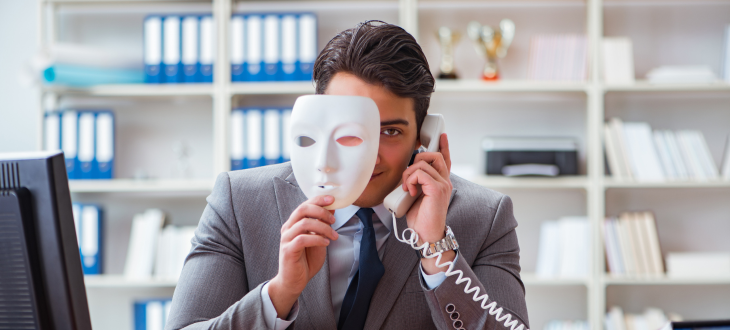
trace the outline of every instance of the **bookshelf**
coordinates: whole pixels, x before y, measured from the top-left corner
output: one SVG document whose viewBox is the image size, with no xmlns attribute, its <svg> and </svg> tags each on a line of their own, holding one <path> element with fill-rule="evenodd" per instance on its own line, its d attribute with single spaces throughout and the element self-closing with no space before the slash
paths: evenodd
<svg viewBox="0 0 730 330">
<path fill-rule="evenodd" d="M 319 43 L 321 47 L 335 33 L 370 18 L 399 24 L 418 38 L 433 68 L 438 68 L 439 49 L 432 32 L 443 25 L 465 30 L 465 23 L 473 19 L 494 25 L 502 18 L 512 18 L 517 26 L 517 35 L 505 59 L 500 62 L 504 80 L 485 82 L 477 79 L 483 60 L 477 56 L 465 35 L 455 50 L 459 81 L 437 80 L 430 110 L 445 114 L 454 164 L 468 164 L 480 174 L 485 165 L 480 147 L 482 136 L 516 134 L 577 137 L 579 146 L 580 176 L 559 178 L 507 178 L 498 176 L 473 175 L 470 180 L 484 186 L 512 195 L 520 227 L 517 228 L 522 249 L 523 272 L 532 329 L 540 329 L 551 319 L 588 319 L 592 329 L 603 329 L 604 314 L 611 305 L 627 306 L 629 313 L 650 305 L 666 306 L 687 317 L 723 317 L 717 309 L 703 309 L 707 304 L 730 305 L 728 295 L 710 294 L 718 287 L 721 294 L 730 291 L 730 278 L 620 278 L 606 274 L 600 221 L 607 215 L 636 208 L 655 208 L 665 254 L 668 245 L 671 249 L 696 249 L 704 246 L 687 243 L 685 228 L 697 211 L 698 217 L 721 217 L 730 212 L 721 200 L 730 194 L 730 181 L 619 182 L 605 175 L 602 128 L 605 119 L 614 115 L 628 120 L 644 120 L 663 128 L 682 129 L 684 126 L 710 132 L 714 139 L 728 132 L 730 84 L 652 84 L 640 79 L 652 67 L 665 64 L 711 64 L 719 70 L 720 37 L 713 31 L 730 17 L 730 1 L 687 1 L 687 0 L 469 0 L 470 1 L 421 0 L 351 1 L 39 0 L 40 44 L 61 40 L 105 46 L 104 39 L 117 38 L 124 45 L 141 49 L 141 18 L 150 12 L 211 12 L 216 17 L 217 53 L 213 84 L 101 85 L 87 88 L 43 87 L 39 96 L 59 106 L 104 106 L 115 110 L 121 120 L 118 143 L 132 146 L 118 155 L 134 155 L 135 152 L 155 160 L 119 164 L 120 178 L 108 181 L 71 181 L 70 188 L 75 200 L 105 205 L 108 224 L 106 275 L 86 277 L 93 325 L 105 329 L 131 329 L 131 301 L 155 295 L 171 295 L 176 281 L 129 281 L 121 277 L 132 215 L 157 205 L 169 212 L 176 224 L 195 225 L 218 173 L 229 170 L 229 115 L 234 105 L 290 105 L 297 96 L 315 92 L 312 82 L 231 83 L 228 61 L 228 19 L 233 11 L 312 11 L 319 15 Z M 588 279 L 546 279 L 534 275 L 540 221 L 562 216 L 587 215 L 591 222 L 591 271 Z M 586 33 L 589 39 L 589 78 L 583 82 L 538 82 L 525 80 L 530 37 L 537 33 Z M 598 40 L 603 36 L 627 35 L 634 39 L 637 82 L 629 85 L 605 85 L 600 78 Z M 168 175 L 170 156 L 155 155 L 157 150 L 169 154 L 168 148 L 179 140 L 187 139 L 197 159 L 195 174 L 185 179 Z M 708 302 L 695 306 L 688 300 L 673 305 L 664 305 L 667 300 L 679 300 L 688 287 L 706 294 Z M 153 180 L 132 180 L 136 167 L 149 167 Z M 725 247 L 722 236 L 710 236 L 711 246 Z M 136 135 L 140 127 L 159 127 L 159 132 L 143 131 L 141 136 Z M 176 122 L 164 126 L 163 116 L 176 115 Z M 646 293 L 639 305 L 630 290 Z M 695 202 L 711 209 L 704 212 L 691 206 Z M 720 142 L 710 146 L 717 155 Z M 686 35 L 694 32 L 697 38 L 686 40 Z M 98 13 L 102 18 L 86 19 Z M 652 23 L 663 29 L 649 29 Z M 704 197 L 713 203 L 702 203 Z"/>
</svg>

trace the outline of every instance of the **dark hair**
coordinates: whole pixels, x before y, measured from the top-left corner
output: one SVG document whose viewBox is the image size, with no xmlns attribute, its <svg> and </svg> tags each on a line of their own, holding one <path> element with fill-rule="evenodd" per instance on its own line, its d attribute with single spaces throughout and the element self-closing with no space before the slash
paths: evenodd
<svg viewBox="0 0 730 330">
<path fill-rule="evenodd" d="M 317 94 L 323 94 L 333 76 L 340 71 L 350 73 L 369 83 L 382 86 L 399 97 L 407 97 L 413 99 L 418 134 L 429 107 L 431 94 L 434 89 L 435 80 L 431 73 L 425 55 L 413 36 L 399 26 L 375 20 L 371 20 L 359 24 L 355 27 L 341 32 L 329 41 L 318 57 L 314 65 L 313 74 Z"/>
</svg>

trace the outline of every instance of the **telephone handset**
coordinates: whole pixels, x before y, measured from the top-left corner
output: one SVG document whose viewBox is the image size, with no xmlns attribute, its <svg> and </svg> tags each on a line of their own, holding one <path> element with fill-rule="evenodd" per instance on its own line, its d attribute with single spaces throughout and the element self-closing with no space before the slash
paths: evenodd
<svg viewBox="0 0 730 330">
<path fill-rule="evenodd" d="M 436 258 L 436 264 L 439 268 L 448 267 L 445 273 L 446 277 L 457 276 L 455 281 L 457 285 L 465 282 L 464 294 L 473 294 L 472 301 L 481 302 L 480 307 L 495 318 L 497 322 L 512 330 L 529 330 L 526 326 L 515 319 L 501 307 L 497 307 L 497 301 L 488 302 L 489 297 L 486 292 L 480 296 L 480 287 L 471 285 L 473 281 L 464 275 L 463 270 L 454 270 L 454 263 L 450 261 L 441 262 L 442 252 L 436 252 L 425 258 Z M 417 188 L 418 192 L 415 196 L 411 196 L 408 191 L 403 191 L 400 185 L 384 199 L 384 206 L 392 213 L 393 229 L 395 237 L 398 241 L 408 244 L 415 250 L 426 250 L 430 248 L 428 241 L 418 246 L 419 236 L 412 228 L 406 228 L 399 238 L 396 218 L 404 216 L 422 192 L 419 184 Z M 439 114 L 429 114 L 425 118 L 421 128 L 420 137 L 421 142 L 428 152 L 435 152 L 439 151 L 440 136 L 444 131 L 445 126 L 443 116 Z M 409 233 L 407 239 L 405 233 Z"/>
<path fill-rule="evenodd" d="M 445 127 L 443 116 L 440 114 L 428 114 L 425 118 L 420 131 L 420 142 L 427 152 L 435 152 L 439 151 L 439 143 L 441 134 L 444 133 Z M 412 197 L 408 191 L 403 191 L 400 185 L 384 198 L 384 206 L 397 217 L 403 217 L 422 192 L 419 184 L 417 187 L 418 193 Z"/>
</svg>

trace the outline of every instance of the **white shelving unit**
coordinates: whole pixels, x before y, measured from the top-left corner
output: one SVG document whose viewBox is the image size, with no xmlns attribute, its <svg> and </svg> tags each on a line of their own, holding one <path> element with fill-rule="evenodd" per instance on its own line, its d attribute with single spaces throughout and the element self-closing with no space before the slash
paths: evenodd
<svg viewBox="0 0 730 330">
<path fill-rule="evenodd" d="M 730 15 L 730 1 L 626 0 L 490 0 L 476 1 L 415 0 L 365 1 L 337 0 L 330 1 L 134 0 L 39 0 L 40 45 L 59 40 L 107 45 L 99 35 L 121 32 L 106 28 L 96 34 L 83 32 L 90 27 L 108 24 L 92 17 L 97 10 L 112 18 L 116 11 L 136 17 L 129 20 L 108 19 L 116 27 L 136 21 L 134 29 L 141 30 L 141 17 L 148 13 L 207 11 L 215 15 L 218 38 L 214 82 L 210 84 L 144 85 L 104 85 L 85 88 L 43 87 L 43 99 L 56 99 L 58 104 L 120 104 L 118 125 L 124 125 L 127 134 L 137 134 L 136 125 L 145 126 L 158 107 L 180 117 L 174 124 L 159 122 L 160 127 L 180 125 L 161 132 L 192 141 L 202 159 L 193 178 L 160 177 L 145 181 L 121 178 L 107 181 L 74 181 L 69 185 L 75 200 L 110 205 L 106 217 L 110 224 L 106 258 L 123 258 L 131 214 L 159 201 L 185 222 L 195 224 L 218 173 L 229 170 L 229 117 L 232 107 L 241 104 L 291 104 L 296 96 L 315 92 L 312 82 L 231 83 L 227 43 L 230 13 L 241 11 L 313 11 L 320 16 L 320 48 L 336 33 L 366 19 L 380 19 L 401 25 L 419 40 L 435 72 L 439 58 L 438 46 L 432 34 L 441 24 L 464 31 L 469 20 L 496 25 L 500 18 L 511 17 L 517 25 L 517 37 L 502 63 L 503 80 L 489 83 L 476 79 L 483 60 L 478 57 L 466 37 L 456 46 L 457 71 L 464 79 L 437 81 L 430 111 L 445 113 L 454 163 L 482 169 L 481 136 L 495 134 L 577 136 L 580 147 L 580 176 L 549 178 L 509 178 L 479 175 L 470 178 L 472 182 L 513 195 L 523 260 L 535 260 L 540 221 L 556 216 L 587 215 L 592 223 L 591 272 L 587 279 L 544 279 L 534 275 L 534 264 L 523 263 L 522 278 L 525 284 L 532 329 L 540 329 L 551 319 L 581 318 L 589 320 L 592 329 L 602 329 L 607 304 L 627 304 L 631 313 L 632 296 L 626 292 L 649 292 L 649 303 L 662 307 L 665 300 L 680 299 L 669 290 L 656 293 L 651 287 L 722 287 L 721 292 L 730 292 L 730 278 L 620 278 L 607 275 L 600 227 L 604 216 L 637 207 L 631 202 L 645 200 L 655 208 L 677 210 L 675 204 L 650 198 L 656 191 L 690 199 L 685 209 L 692 210 L 692 197 L 708 190 L 730 197 L 730 181 L 648 183 L 619 181 L 605 175 L 601 128 L 606 117 L 627 115 L 679 129 L 690 115 L 697 129 L 723 130 L 717 123 L 730 116 L 730 83 L 656 85 L 640 80 L 630 85 L 606 85 L 600 80 L 598 42 L 602 36 L 630 35 L 634 39 L 637 77 L 643 77 L 650 65 L 677 64 L 704 64 L 708 54 L 719 50 L 720 39 L 702 39 L 702 34 Z M 589 39 L 589 78 L 583 82 L 539 82 L 525 80 L 530 35 L 538 33 L 586 33 Z M 132 300 L 157 295 L 171 295 L 176 281 L 129 281 L 118 275 L 86 276 L 93 322 L 99 328 L 130 329 Z M 642 100 L 698 98 L 713 106 L 710 122 L 678 110 L 664 116 L 659 103 L 643 108 Z M 690 317 L 723 317 L 700 311 L 689 300 L 683 305 L 666 305 Z M 682 237 L 673 221 L 665 233 L 662 215 L 658 214 L 660 237 Z M 141 49 L 141 32 L 123 34 L 125 42 Z M 123 261 L 115 260 L 104 266 L 110 274 L 120 274 Z M 715 215 L 730 211 L 719 201 L 711 206 Z M 668 58 L 660 57 L 647 40 L 656 40 Z M 697 32 L 697 40 L 684 40 L 681 29 Z M 134 172 L 134 163 L 117 164 L 125 174 Z M 730 304 L 730 299 L 714 297 L 709 303 Z M 648 20 L 642 18 L 655 10 L 664 14 Z M 650 24 L 677 28 L 645 29 Z M 726 247 L 719 236 L 714 246 Z M 683 55 L 693 48 L 702 54 Z M 669 246 L 694 247 L 682 242 Z M 119 137 L 118 146 L 125 143 L 124 136 Z M 149 153 L 156 145 L 141 149 Z M 162 137 L 148 132 L 150 139 Z M 81 18 L 76 24 L 68 17 Z M 159 174 L 169 170 L 160 166 Z M 685 211 L 689 222 L 693 214 Z M 726 121 L 725 134 L 730 132 Z"/>
</svg>

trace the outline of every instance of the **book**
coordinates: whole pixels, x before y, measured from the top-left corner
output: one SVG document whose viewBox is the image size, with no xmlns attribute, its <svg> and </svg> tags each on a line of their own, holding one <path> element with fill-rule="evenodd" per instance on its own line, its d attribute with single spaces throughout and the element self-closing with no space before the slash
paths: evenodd
<svg viewBox="0 0 730 330">
<path fill-rule="evenodd" d="M 632 42 L 630 38 L 626 37 L 604 37 L 602 41 L 602 47 L 603 75 L 604 81 L 608 84 L 631 84 L 635 82 L 634 74 L 633 53 Z"/>
<path fill-rule="evenodd" d="M 133 279 L 147 279 L 152 277 L 156 253 L 158 236 L 164 223 L 165 217 L 164 213 L 158 209 L 149 209 L 143 213 L 135 215 L 133 219 L 126 259 L 124 271 L 124 276 Z"/>
<path fill-rule="evenodd" d="M 561 34 L 559 35 L 539 35 L 533 36 L 530 45 L 528 69 L 528 79 L 534 80 L 553 81 L 584 81 L 587 76 L 587 40 L 584 35 L 568 34 Z"/>
<path fill-rule="evenodd" d="M 590 226 L 586 217 L 564 217 L 556 221 L 544 221 L 541 226 L 539 249 L 536 271 L 537 276 L 547 278 L 555 277 L 566 278 L 580 278 L 588 276 L 589 271 L 590 257 L 588 253 L 590 245 Z"/>
<path fill-rule="evenodd" d="M 611 135 L 614 139 L 617 152 L 617 158 L 618 164 L 621 168 L 621 173 L 625 175 L 625 178 L 630 180 L 634 178 L 634 174 L 632 173 L 630 160 L 628 158 L 627 144 L 624 133 L 623 122 L 618 118 L 614 117 L 609 120 L 609 125 L 610 125 L 612 134 Z"/>
<path fill-rule="evenodd" d="M 618 218 L 609 217 L 604 220 L 604 244 L 608 269 L 612 275 L 637 277 L 656 276 L 664 274 L 664 267 L 657 228 L 653 213 L 649 212 L 622 212 Z"/>
<path fill-rule="evenodd" d="M 726 252 L 669 252 L 667 258 L 667 276 L 678 278 L 685 277 L 730 277 L 730 253 Z"/>
<path fill-rule="evenodd" d="M 663 181 L 665 177 L 661 164 L 654 145 L 651 128 L 648 123 L 640 122 L 627 122 L 623 124 L 624 136 L 626 141 L 628 158 L 630 161 L 632 173 L 637 181 Z"/>
<path fill-rule="evenodd" d="M 134 330 L 162 330 L 165 328 L 171 305 L 172 299 L 148 299 L 134 302 L 133 311 L 134 309 Z"/>
<path fill-rule="evenodd" d="M 607 330 L 659 330 L 669 322 L 669 318 L 661 309 L 653 307 L 647 307 L 642 314 L 625 313 L 621 307 L 617 306 L 611 306 L 606 314 L 604 323 Z"/>
<path fill-rule="evenodd" d="M 154 277 L 159 279 L 168 280 L 177 280 L 181 273 L 186 259 L 192 247 L 191 241 L 194 236 L 196 226 L 181 226 L 167 225 L 160 233 L 158 238 L 157 249 L 155 260 Z"/>
</svg>

